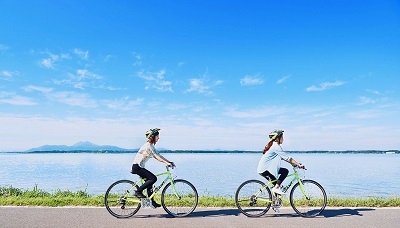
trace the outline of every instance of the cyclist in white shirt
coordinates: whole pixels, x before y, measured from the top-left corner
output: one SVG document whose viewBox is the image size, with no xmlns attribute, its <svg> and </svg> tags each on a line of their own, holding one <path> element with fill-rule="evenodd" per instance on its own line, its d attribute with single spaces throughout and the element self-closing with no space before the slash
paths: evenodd
<svg viewBox="0 0 400 228">
<path fill-rule="evenodd" d="M 281 168 L 281 159 L 293 165 L 297 165 L 299 168 L 303 168 L 304 166 L 296 161 L 292 158 L 282 149 L 281 144 L 283 144 L 283 130 L 275 130 L 269 134 L 270 142 L 264 147 L 263 155 L 260 160 L 257 168 L 257 172 L 262 176 L 268 179 L 277 180 L 275 185 L 272 189 L 272 192 L 279 194 L 284 194 L 280 188 L 280 186 L 283 181 L 287 176 L 289 171 L 285 168 Z"/>
<path fill-rule="evenodd" d="M 159 154 L 155 149 L 155 145 L 159 139 L 159 133 L 160 129 L 154 128 L 146 132 L 146 138 L 148 139 L 146 143 L 140 148 L 135 157 L 133 162 L 132 169 L 131 173 L 139 175 L 142 178 L 146 178 L 146 181 L 135 191 L 134 195 L 139 198 L 147 198 L 142 192 L 145 188 L 149 197 L 153 193 L 152 189 L 153 185 L 157 180 L 157 177 L 151 172 L 145 168 L 145 164 L 149 159 L 153 157 L 157 160 L 167 165 L 172 168 L 174 167 L 174 163 L 168 160 Z M 155 202 L 153 197 L 152 203 L 155 208 L 162 206 Z"/>
</svg>

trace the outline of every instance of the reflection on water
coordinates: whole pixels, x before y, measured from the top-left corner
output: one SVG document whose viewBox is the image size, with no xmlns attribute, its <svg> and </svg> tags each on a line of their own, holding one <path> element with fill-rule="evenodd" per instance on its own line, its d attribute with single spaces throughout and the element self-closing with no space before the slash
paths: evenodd
<svg viewBox="0 0 400 228">
<path fill-rule="evenodd" d="M 84 190 L 91 194 L 103 194 L 109 185 L 118 179 L 132 179 L 137 176 L 130 174 L 131 166 L 135 153 L 113 154 L 85 153 L 63 153 L 59 154 L 0 154 L 0 186 L 11 185 L 18 188 L 31 189 L 37 184 L 39 188 L 48 191 L 53 191 L 58 189 L 75 191 Z M 400 191 L 400 154 L 304 154 L 294 153 L 290 155 L 307 166 L 306 179 L 313 179 L 320 183 L 325 189 L 329 196 L 352 197 L 380 196 L 384 197 L 398 195 Z M 215 195 L 233 197 L 237 187 L 244 181 L 248 179 L 263 179 L 255 172 L 261 154 L 232 154 L 224 153 L 212 154 L 208 153 L 198 154 L 175 154 L 165 153 L 164 156 L 170 160 L 174 161 L 177 167 L 173 172 L 179 178 L 186 179 L 194 184 L 200 195 Z M 156 173 L 166 170 L 163 164 L 153 159 L 147 163 L 146 168 Z M 283 161 L 283 165 L 291 170 L 289 165 Z"/>
</svg>

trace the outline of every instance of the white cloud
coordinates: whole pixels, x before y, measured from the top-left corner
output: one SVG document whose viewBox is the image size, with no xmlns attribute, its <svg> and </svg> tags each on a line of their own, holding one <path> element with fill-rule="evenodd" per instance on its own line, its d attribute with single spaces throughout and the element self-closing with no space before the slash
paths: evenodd
<svg viewBox="0 0 400 228">
<path fill-rule="evenodd" d="M 43 93 L 49 93 L 53 91 L 53 88 L 42 87 L 30 85 L 22 88 L 24 89 L 24 90 L 28 92 L 37 91 Z"/>
<path fill-rule="evenodd" d="M 196 92 L 200 94 L 210 95 L 214 95 L 214 93 L 215 92 L 211 91 L 211 86 L 207 85 L 206 86 L 207 81 L 203 79 L 196 78 L 194 79 L 190 79 L 189 84 L 190 86 L 191 87 L 184 92 Z"/>
<path fill-rule="evenodd" d="M 110 90 L 110 91 L 114 91 L 127 90 L 127 88 L 116 87 L 110 86 L 100 86 L 99 88 Z"/>
<path fill-rule="evenodd" d="M 225 82 L 222 80 L 218 80 L 214 82 L 215 87 L 216 86 L 221 85 Z"/>
<path fill-rule="evenodd" d="M 137 54 L 134 53 L 134 58 L 135 60 L 133 65 L 136 66 L 141 66 L 142 64 L 142 59 L 141 55 Z"/>
<path fill-rule="evenodd" d="M 12 71 L 3 70 L 0 75 L 0 79 L 7 80 L 7 81 L 11 80 L 14 76 L 19 75 L 19 72 L 18 71 L 10 72 Z"/>
<path fill-rule="evenodd" d="M 117 110 L 121 110 L 126 111 L 131 110 L 143 104 L 144 98 L 138 98 L 134 100 L 131 100 L 128 96 L 121 99 L 109 100 L 104 101 L 104 102 L 109 109 Z"/>
<path fill-rule="evenodd" d="M 364 96 L 360 96 L 362 97 L 359 97 L 359 103 L 358 103 L 359 105 L 370 104 L 374 104 L 378 101 L 375 99 L 369 98 Z"/>
<path fill-rule="evenodd" d="M 44 67 L 49 68 L 54 68 L 53 63 L 58 59 L 47 58 L 49 59 L 42 59 L 41 63 Z"/>
<path fill-rule="evenodd" d="M 242 111 L 237 110 L 237 108 L 228 108 L 226 112 L 224 114 L 227 116 L 237 118 L 260 118 L 274 116 L 278 116 L 288 112 L 289 111 L 285 108 L 271 107 L 260 107 L 258 108 Z"/>
<path fill-rule="evenodd" d="M 367 89 L 367 92 L 377 95 L 380 95 L 381 93 L 379 91 L 375 90 Z"/>
<path fill-rule="evenodd" d="M 165 107 L 169 110 L 170 110 L 177 111 L 175 110 L 180 110 L 188 108 L 188 106 L 184 104 L 170 104 Z"/>
<path fill-rule="evenodd" d="M 341 81 L 337 81 L 335 82 L 324 82 L 319 85 L 319 87 L 314 85 L 311 86 L 306 89 L 308 91 L 323 91 L 329 89 L 333 87 L 340 86 L 346 83 Z"/>
<path fill-rule="evenodd" d="M 349 115 L 351 118 L 358 119 L 366 119 L 377 118 L 381 118 L 384 114 L 385 113 L 381 110 L 369 109 L 371 110 L 365 109 L 367 110 L 362 110 L 354 112 L 349 113 Z"/>
<path fill-rule="evenodd" d="M 74 54 L 75 54 L 79 57 L 84 60 L 88 60 L 89 56 L 89 51 L 85 51 L 75 48 L 74 50 Z"/>
<path fill-rule="evenodd" d="M 133 65 L 136 66 L 141 66 L 143 64 L 142 61 L 142 56 L 139 54 L 135 52 L 132 52 L 132 53 L 134 60 L 134 61 Z"/>
<path fill-rule="evenodd" d="M 12 77 L 13 76 L 11 72 L 7 71 L 2 71 L 2 75 L 6 77 Z"/>
<path fill-rule="evenodd" d="M 63 118 L 57 117 L 53 118 L 34 115 L 23 115 L 11 113 L 4 113 L 0 112 L 0 135 L 2 135 L 2 142 L 0 145 L 0 151 L 23 151 L 46 144 L 61 145 L 72 145 L 80 141 L 86 140 L 101 145 L 115 145 L 124 148 L 136 148 L 141 146 L 145 141 L 144 132 L 152 125 L 145 119 L 140 119 L 132 118 L 128 119 L 122 118 L 116 118 L 108 119 L 95 117 L 87 119 L 72 116 L 67 118 Z"/>
<path fill-rule="evenodd" d="M 99 84 L 99 80 L 102 79 L 102 76 L 85 69 L 78 69 L 76 73 L 77 74 L 68 73 L 68 78 L 61 80 L 53 80 L 54 83 L 60 85 L 64 84 L 73 86 L 74 88 L 83 89 L 86 87 L 99 88 L 103 87 Z"/>
<path fill-rule="evenodd" d="M 146 85 L 145 89 L 155 89 L 162 92 L 166 91 L 173 92 L 172 87 L 172 82 L 168 81 L 164 79 L 164 76 L 166 72 L 165 70 L 161 70 L 157 72 L 147 72 L 143 71 L 137 72 L 137 76 L 145 80 Z"/>
<path fill-rule="evenodd" d="M 45 52 L 45 54 L 49 55 L 49 58 L 42 59 L 40 62 L 41 65 L 45 67 L 50 69 L 54 69 L 55 67 L 55 63 L 60 61 L 64 59 L 69 59 L 69 55 L 67 54 L 59 54 L 61 55 L 54 54 L 50 52 Z"/>
<path fill-rule="evenodd" d="M 33 106 L 38 104 L 32 100 L 30 97 L 21 96 L 14 93 L 8 92 L 0 92 L 0 105 L 1 103 L 5 104 L 9 104 L 19 106 Z"/>
<path fill-rule="evenodd" d="M 289 80 L 290 76 L 285 76 L 283 77 L 277 81 L 277 84 L 281 84 L 287 81 L 288 78 Z"/>
<path fill-rule="evenodd" d="M 76 106 L 86 108 L 93 108 L 98 107 L 97 101 L 90 98 L 88 94 L 72 92 L 70 91 L 65 91 L 61 92 L 56 92 L 48 94 L 49 98 L 58 102 L 66 104 L 72 106 Z"/>
<path fill-rule="evenodd" d="M 112 55 L 108 55 L 104 58 L 104 62 L 108 62 L 109 61 L 113 58 L 114 58 L 116 57 Z"/>
<path fill-rule="evenodd" d="M 259 85 L 264 83 L 264 81 L 260 75 L 259 74 L 252 76 L 246 75 L 244 78 L 240 79 L 240 83 L 243 87 L 244 86 Z"/>
</svg>

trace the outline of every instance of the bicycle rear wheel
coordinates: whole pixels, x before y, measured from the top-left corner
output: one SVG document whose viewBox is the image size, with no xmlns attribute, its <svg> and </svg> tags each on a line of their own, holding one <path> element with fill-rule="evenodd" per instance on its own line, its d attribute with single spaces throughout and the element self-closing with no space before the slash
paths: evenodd
<svg viewBox="0 0 400 228">
<path fill-rule="evenodd" d="M 322 186 L 318 183 L 312 180 L 302 180 L 304 192 L 304 194 L 298 182 L 293 187 L 290 194 L 290 203 L 293 209 L 300 215 L 304 217 L 314 217 L 318 215 L 323 211 L 326 206 L 327 202 L 327 198 L 326 193 Z"/>
<path fill-rule="evenodd" d="M 106 208 L 110 214 L 118 218 L 128 218 L 134 215 L 140 209 L 141 205 L 140 200 L 133 195 L 133 191 L 129 192 L 135 183 L 129 180 L 119 180 L 111 185 L 107 190 L 105 194 L 105 198 L 104 200 Z"/>
<path fill-rule="evenodd" d="M 169 182 L 163 190 L 161 196 L 161 203 L 165 211 L 169 214 L 175 217 L 182 217 L 186 216 L 190 214 L 194 211 L 197 206 L 198 202 L 198 194 L 196 188 L 189 182 L 185 180 L 174 180 L 172 186 Z"/>
<path fill-rule="evenodd" d="M 259 217 L 265 214 L 269 209 L 271 205 L 272 199 L 271 191 L 268 187 L 262 188 L 265 184 L 258 180 L 248 180 L 241 184 L 238 188 L 235 195 L 235 201 L 236 205 L 241 212 L 245 215 L 249 217 Z"/>
</svg>

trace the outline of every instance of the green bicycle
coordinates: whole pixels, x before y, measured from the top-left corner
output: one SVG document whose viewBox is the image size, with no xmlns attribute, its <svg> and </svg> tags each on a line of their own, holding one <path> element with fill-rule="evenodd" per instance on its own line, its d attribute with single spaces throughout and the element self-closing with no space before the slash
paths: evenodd
<svg viewBox="0 0 400 228">
<path fill-rule="evenodd" d="M 272 181 L 270 180 L 265 183 L 258 180 L 249 180 L 242 183 L 238 188 L 235 195 L 235 203 L 239 210 L 245 215 L 249 217 L 259 217 L 263 215 L 272 207 L 274 211 L 279 212 L 279 209 L 282 205 L 282 195 L 272 194 L 270 189 L 275 185 L 276 180 Z M 286 177 L 292 177 L 290 183 L 281 190 L 286 193 L 293 183 L 295 183 L 290 193 L 289 199 L 292 207 L 296 213 L 303 217 L 314 217 L 320 214 L 325 209 L 327 202 L 327 198 L 325 190 L 320 184 L 313 180 L 305 180 L 299 175 L 297 166 L 293 166 L 294 172 Z"/>
<path fill-rule="evenodd" d="M 166 171 L 156 175 L 157 176 L 161 176 L 166 175 L 166 177 L 159 186 L 154 187 L 153 194 L 146 198 L 140 199 L 134 196 L 133 194 L 137 187 L 145 182 L 142 178 L 135 182 L 128 180 L 120 180 L 113 183 L 106 191 L 104 200 L 106 208 L 110 214 L 118 218 L 128 218 L 134 215 L 141 207 L 146 208 L 152 208 L 151 199 L 160 196 L 156 193 L 167 183 L 161 194 L 161 205 L 167 213 L 175 217 L 183 217 L 192 213 L 195 209 L 198 203 L 198 194 L 196 188 L 188 181 L 181 179 L 174 179 L 172 176 L 168 166 L 167 165 Z"/>
</svg>

